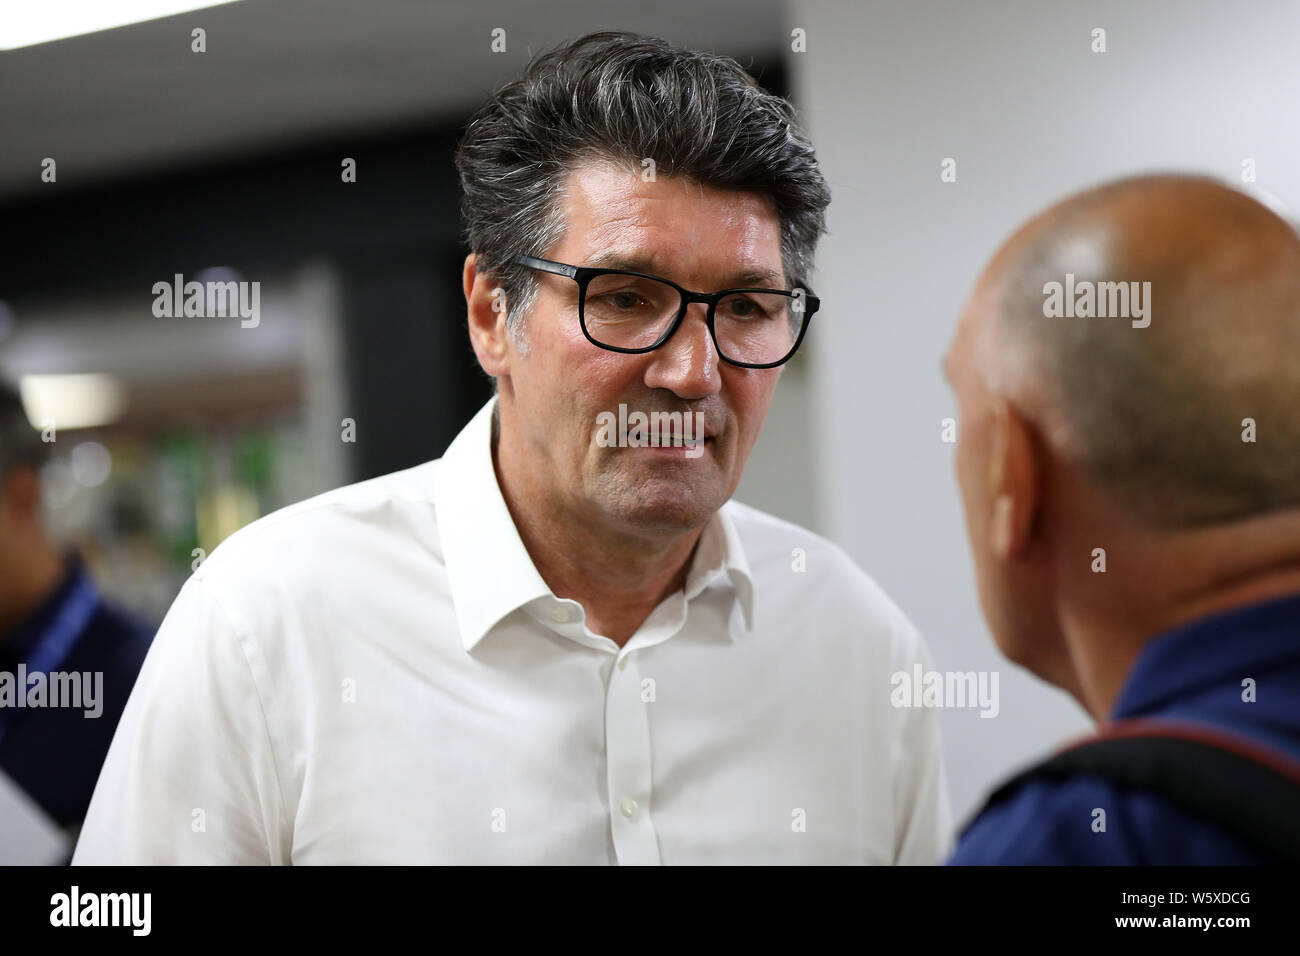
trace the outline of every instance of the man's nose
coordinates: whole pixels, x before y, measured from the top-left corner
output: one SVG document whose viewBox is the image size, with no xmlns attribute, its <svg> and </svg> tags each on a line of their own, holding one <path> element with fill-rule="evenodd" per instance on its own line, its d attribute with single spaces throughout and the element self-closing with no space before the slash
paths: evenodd
<svg viewBox="0 0 1300 956">
<path fill-rule="evenodd" d="M 721 388 L 720 361 L 714 342 L 707 326 L 707 306 L 703 303 L 691 303 L 682 322 L 668 342 L 650 354 L 651 360 L 644 380 L 648 387 L 669 389 L 683 399 L 699 399 L 718 393 Z"/>
</svg>

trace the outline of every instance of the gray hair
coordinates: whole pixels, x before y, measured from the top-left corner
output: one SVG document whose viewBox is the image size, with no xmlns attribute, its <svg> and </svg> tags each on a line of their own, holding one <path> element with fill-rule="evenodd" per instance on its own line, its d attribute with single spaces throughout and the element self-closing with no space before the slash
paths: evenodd
<svg viewBox="0 0 1300 956">
<path fill-rule="evenodd" d="M 686 177 L 706 186 L 769 196 L 779 215 L 783 264 L 789 284 L 805 286 L 831 197 L 809 141 L 797 125 L 794 109 L 787 100 L 765 91 L 732 58 L 675 48 L 661 39 L 623 32 L 597 32 L 534 58 L 521 78 L 498 90 L 469 121 L 456 153 L 468 245 L 477 256 L 479 271 L 495 276 L 506 296 L 508 330 L 521 345 L 521 321 L 534 303 L 537 285 L 531 271 L 512 263 L 517 255 L 543 256 L 565 233 L 561 191 L 568 172 L 583 159 L 604 158 L 640 169 L 643 158 L 654 160 L 656 173 Z"/>
</svg>

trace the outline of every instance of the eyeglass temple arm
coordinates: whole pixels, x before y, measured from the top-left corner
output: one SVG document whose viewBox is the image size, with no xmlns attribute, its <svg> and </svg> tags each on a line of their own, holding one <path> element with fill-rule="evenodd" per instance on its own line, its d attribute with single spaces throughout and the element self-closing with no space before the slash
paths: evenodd
<svg viewBox="0 0 1300 956">
<path fill-rule="evenodd" d="M 527 256 L 518 256 L 515 261 L 519 264 L 551 273 L 575 279 L 577 272 L 577 268 L 569 265 L 548 260 Z"/>
</svg>

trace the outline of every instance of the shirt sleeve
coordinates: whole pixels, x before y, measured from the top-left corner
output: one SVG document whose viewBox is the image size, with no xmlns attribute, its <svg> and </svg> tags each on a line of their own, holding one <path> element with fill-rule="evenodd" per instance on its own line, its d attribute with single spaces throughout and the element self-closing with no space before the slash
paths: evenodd
<svg viewBox="0 0 1300 956">
<path fill-rule="evenodd" d="M 928 707 L 896 708 L 900 724 L 895 739 L 894 805 L 895 809 L 895 865 L 932 865 L 941 863 L 947 858 L 953 843 L 953 822 L 943 761 L 939 710 Z M 914 663 L 919 662 L 926 673 L 930 670 L 931 660 L 923 638 L 899 611 L 896 627 L 894 670 L 911 673 Z"/>
<path fill-rule="evenodd" d="M 75 850 L 73 864 L 264 864 L 288 862 L 290 839 L 267 712 L 256 676 L 267 688 L 265 664 L 252 637 L 236 624 L 217 584 L 195 576 L 185 584 L 165 618 L 143 664 L 107 754 Z"/>
</svg>

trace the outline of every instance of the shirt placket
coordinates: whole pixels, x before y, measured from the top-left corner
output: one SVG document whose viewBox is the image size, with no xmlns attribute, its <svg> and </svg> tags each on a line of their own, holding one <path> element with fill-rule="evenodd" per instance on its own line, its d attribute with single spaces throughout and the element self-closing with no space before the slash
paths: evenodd
<svg viewBox="0 0 1300 956">
<path fill-rule="evenodd" d="M 643 650 L 672 638 L 685 626 L 690 600 L 718 577 L 717 571 L 691 583 L 685 594 L 679 592 L 659 606 L 621 649 L 610 639 L 596 636 L 586 629 L 581 606 L 572 601 L 551 599 L 549 612 L 535 612 L 535 617 L 557 632 L 587 646 L 614 653 L 614 663 L 607 671 L 605 710 L 605 759 L 611 834 L 615 859 L 622 865 L 661 865 L 662 859 L 652 816 L 652 755 L 648 707 L 638 662 Z"/>
<path fill-rule="evenodd" d="M 657 865 L 661 863 L 658 842 L 651 815 L 652 783 L 650 732 L 646 705 L 642 698 L 641 679 L 636 659 L 636 649 L 629 643 L 619 654 L 608 679 L 605 714 L 607 770 L 611 833 L 618 862 L 625 865 Z"/>
</svg>

